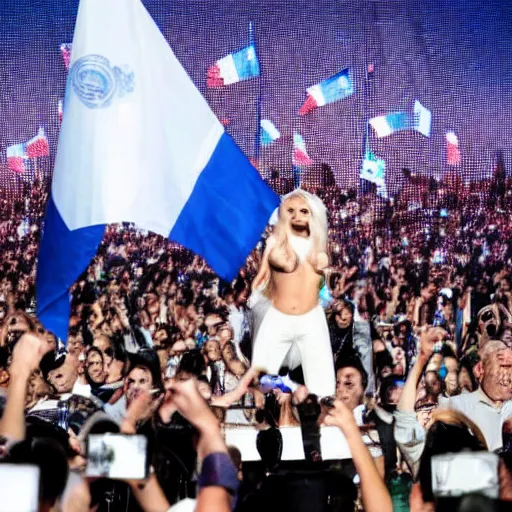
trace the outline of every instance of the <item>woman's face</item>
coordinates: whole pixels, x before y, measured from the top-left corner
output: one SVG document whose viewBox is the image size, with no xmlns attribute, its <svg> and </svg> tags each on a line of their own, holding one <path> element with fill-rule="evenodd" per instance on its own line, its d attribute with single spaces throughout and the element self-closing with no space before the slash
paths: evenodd
<svg viewBox="0 0 512 512">
<path fill-rule="evenodd" d="M 353 316 L 351 311 L 348 307 L 344 307 L 337 313 L 336 314 L 335 319 L 338 327 L 341 329 L 345 329 L 349 327 L 351 325 Z"/>
<path fill-rule="evenodd" d="M 86 371 L 89 378 L 93 383 L 97 384 L 101 384 L 105 382 L 106 375 L 103 363 L 103 358 L 97 351 L 92 351 L 87 354 L 86 363 Z"/>
<path fill-rule="evenodd" d="M 458 385 L 461 390 L 465 390 L 469 392 L 473 392 L 473 384 L 470 375 L 468 371 L 465 367 L 462 367 L 458 375 Z"/>
<path fill-rule="evenodd" d="M 458 384 L 458 372 L 451 372 L 449 371 L 444 379 L 446 392 L 448 396 L 452 396 L 458 394 L 459 389 Z"/>
<path fill-rule="evenodd" d="M 236 357 L 235 353 L 231 344 L 227 343 L 224 347 L 222 351 L 222 354 L 224 361 L 228 362 L 232 361 L 237 358 Z"/>
<path fill-rule="evenodd" d="M 221 359 L 221 353 L 219 345 L 217 341 L 208 341 L 205 345 L 205 353 L 208 360 L 213 362 L 217 361 Z"/>
</svg>

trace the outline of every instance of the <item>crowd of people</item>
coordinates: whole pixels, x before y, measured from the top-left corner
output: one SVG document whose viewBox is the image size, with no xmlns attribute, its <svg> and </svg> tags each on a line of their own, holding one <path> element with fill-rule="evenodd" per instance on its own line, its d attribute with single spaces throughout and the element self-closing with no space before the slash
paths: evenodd
<svg viewBox="0 0 512 512">
<path fill-rule="evenodd" d="M 362 196 L 334 185 L 308 187 L 324 201 L 329 215 L 329 267 L 318 298 L 326 314 L 336 378 L 335 395 L 321 400 L 308 393 L 301 367 L 293 369 L 283 367 L 271 386 L 262 387 L 261 369 L 252 366 L 253 320 L 248 301 L 271 225 L 233 282 L 223 282 L 202 259 L 176 244 L 127 224 L 109 226 L 95 258 L 70 290 L 71 312 L 68 340 L 61 340 L 45 330 L 35 316 L 35 277 L 38 245 L 49 184 L 36 181 L 15 200 L 0 202 L 0 431 L 0 454 L 6 463 L 28 462 L 41 466 L 40 510 L 85 510 L 166 510 L 175 503 L 201 510 L 288 510 L 292 501 L 285 487 L 300 495 L 297 473 L 283 475 L 279 463 L 280 429 L 301 427 L 310 482 L 319 471 L 325 485 L 317 498 L 325 510 L 459 510 L 453 489 L 443 495 L 434 460 L 446 453 L 478 452 L 470 459 L 481 479 L 468 479 L 458 492 L 482 492 L 471 497 L 475 510 L 493 510 L 512 498 L 512 264 L 512 184 L 490 180 L 486 189 L 449 181 L 435 182 L 410 177 L 395 198 L 382 198 L 373 190 Z M 146 481 L 70 478 L 82 474 L 87 465 L 86 438 L 92 432 L 140 433 L 148 438 L 151 470 Z M 259 429 L 258 447 L 266 471 L 255 486 L 242 469 L 241 452 L 224 442 L 223 431 L 234 426 Z M 326 464 L 315 438 L 319 424 L 340 428 L 353 455 L 350 464 Z M 485 480 L 486 452 L 494 456 L 495 479 Z"/>
</svg>

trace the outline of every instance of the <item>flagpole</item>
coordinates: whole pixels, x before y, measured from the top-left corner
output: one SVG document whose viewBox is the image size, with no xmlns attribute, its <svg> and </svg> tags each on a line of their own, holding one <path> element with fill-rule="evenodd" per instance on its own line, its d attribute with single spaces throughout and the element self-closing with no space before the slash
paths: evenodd
<svg viewBox="0 0 512 512">
<path fill-rule="evenodd" d="M 258 79 L 258 90 L 257 94 L 256 115 L 256 130 L 254 144 L 254 159 L 259 171 L 260 146 L 261 142 L 261 98 L 262 94 L 261 77 L 261 62 L 260 65 L 260 73 Z M 255 55 L 259 63 L 257 48 L 254 35 L 254 26 L 253 21 L 249 21 L 249 44 L 254 47 Z"/>
<path fill-rule="evenodd" d="M 34 157 L 34 173 L 35 179 L 37 182 L 38 178 L 38 170 L 37 161 L 37 157 Z"/>
</svg>

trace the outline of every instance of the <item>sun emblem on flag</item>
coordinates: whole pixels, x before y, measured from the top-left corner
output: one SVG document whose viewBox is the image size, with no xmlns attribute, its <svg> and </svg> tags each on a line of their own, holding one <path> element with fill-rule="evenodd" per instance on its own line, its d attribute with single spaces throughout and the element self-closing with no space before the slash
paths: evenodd
<svg viewBox="0 0 512 512">
<path fill-rule="evenodd" d="M 135 85 L 135 76 L 133 72 L 127 72 L 116 66 L 112 66 L 108 59 L 100 55 L 87 55 L 77 60 L 72 66 L 70 72 L 70 78 L 74 91 L 85 106 L 92 109 L 101 108 L 106 108 L 110 106 L 115 96 L 123 97 L 127 94 L 133 92 Z"/>
</svg>

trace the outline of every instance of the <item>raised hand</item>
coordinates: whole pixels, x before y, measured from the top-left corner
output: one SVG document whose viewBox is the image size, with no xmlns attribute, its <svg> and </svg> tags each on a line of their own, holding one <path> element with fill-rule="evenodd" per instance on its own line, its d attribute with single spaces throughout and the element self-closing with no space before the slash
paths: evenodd
<svg viewBox="0 0 512 512">
<path fill-rule="evenodd" d="M 51 348 L 47 341 L 44 338 L 31 333 L 25 333 L 14 346 L 11 367 L 11 373 L 14 375 L 24 375 L 28 378 L 38 367 L 43 357 Z"/>
</svg>

